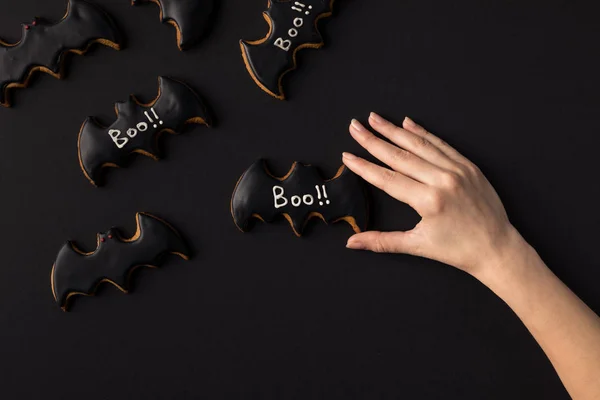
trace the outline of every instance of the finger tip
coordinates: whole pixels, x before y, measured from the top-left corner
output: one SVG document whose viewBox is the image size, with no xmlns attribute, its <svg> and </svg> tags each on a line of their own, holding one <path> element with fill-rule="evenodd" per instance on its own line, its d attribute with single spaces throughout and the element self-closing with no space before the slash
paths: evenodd
<svg viewBox="0 0 600 400">
<path fill-rule="evenodd" d="M 346 248 L 350 249 L 354 249 L 353 244 L 352 238 L 347 239 Z"/>
<path fill-rule="evenodd" d="M 348 129 L 349 133 L 354 137 L 354 133 L 356 130 L 355 124 L 358 122 L 356 119 L 352 119 L 349 124 Z"/>
<path fill-rule="evenodd" d="M 377 113 L 373 111 L 371 111 L 369 117 L 369 122 L 372 124 L 382 124 L 384 121 L 384 119 Z"/>
<path fill-rule="evenodd" d="M 366 247 L 359 243 L 347 243 L 346 246 L 347 249 L 356 250 L 366 250 Z"/>
<path fill-rule="evenodd" d="M 413 127 L 417 126 L 416 124 L 410 117 L 406 116 L 405 117 L 403 121 L 403 127 Z"/>
<path fill-rule="evenodd" d="M 343 152 L 342 155 L 342 159 L 345 160 L 351 160 L 351 161 L 356 159 L 357 158 L 354 154 L 347 152 Z"/>
<path fill-rule="evenodd" d="M 372 125 L 376 122 L 376 113 L 374 112 L 370 112 L 368 120 L 369 124 Z"/>
<path fill-rule="evenodd" d="M 364 125 L 359 121 L 357 119 L 353 118 L 354 119 L 351 119 L 350 127 L 359 132 L 365 131 Z"/>
<path fill-rule="evenodd" d="M 347 240 L 346 247 L 347 248 L 355 250 L 365 250 L 366 248 L 365 244 L 361 241 L 358 234 L 354 234 Z"/>
</svg>

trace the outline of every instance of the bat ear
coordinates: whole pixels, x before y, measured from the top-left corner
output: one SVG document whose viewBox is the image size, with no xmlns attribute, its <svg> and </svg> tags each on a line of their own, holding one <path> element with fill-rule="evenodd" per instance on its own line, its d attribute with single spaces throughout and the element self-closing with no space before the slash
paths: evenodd
<svg viewBox="0 0 600 400">
<path fill-rule="evenodd" d="M 97 233 L 97 242 L 98 246 L 106 241 L 105 236 L 107 236 L 103 233 Z"/>
<path fill-rule="evenodd" d="M 142 105 L 144 103 L 138 99 L 134 94 L 130 94 L 129 97 L 130 102 L 131 102 L 138 105 Z"/>
</svg>

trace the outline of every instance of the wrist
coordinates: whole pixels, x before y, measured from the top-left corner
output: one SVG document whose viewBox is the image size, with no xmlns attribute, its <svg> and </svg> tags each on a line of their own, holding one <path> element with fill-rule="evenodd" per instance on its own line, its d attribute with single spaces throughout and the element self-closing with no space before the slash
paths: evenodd
<svg viewBox="0 0 600 400">
<path fill-rule="evenodd" d="M 511 225 L 502 243 L 496 247 L 492 253 L 482 264 L 473 275 L 478 280 L 498 294 L 510 288 L 530 274 L 535 272 L 538 266 L 544 266 L 537 253 L 512 225 Z"/>
</svg>

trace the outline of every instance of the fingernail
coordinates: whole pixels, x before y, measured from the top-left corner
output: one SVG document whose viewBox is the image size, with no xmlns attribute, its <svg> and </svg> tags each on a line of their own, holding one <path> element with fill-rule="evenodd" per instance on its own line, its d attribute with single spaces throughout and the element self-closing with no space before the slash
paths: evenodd
<svg viewBox="0 0 600 400">
<path fill-rule="evenodd" d="M 385 122 L 385 120 L 380 116 L 376 113 L 375 112 L 371 112 L 370 115 L 370 119 L 374 122 L 378 124 L 381 124 Z"/>
<path fill-rule="evenodd" d="M 351 122 L 351 126 L 355 129 L 360 132 L 365 132 L 366 130 L 362 124 L 357 120 L 356 119 L 352 119 Z"/>
<path fill-rule="evenodd" d="M 353 138 L 358 141 L 363 141 L 367 139 L 369 134 L 368 132 L 360 122 L 355 119 L 354 118 L 351 122 L 351 127 L 350 132 Z"/>
<path fill-rule="evenodd" d="M 404 120 L 404 124 L 405 123 L 409 125 L 414 127 L 416 125 L 414 121 L 410 118 L 407 115 Z"/>
<path fill-rule="evenodd" d="M 358 158 L 356 156 L 352 154 L 347 152 L 343 152 L 342 155 L 342 157 L 348 160 L 354 160 Z"/>
<path fill-rule="evenodd" d="M 366 246 L 358 240 L 351 237 L 348 241 L 346 247 L 350 249 L 359 250 L 365 250 L 366 248 Z"/>
</svg>

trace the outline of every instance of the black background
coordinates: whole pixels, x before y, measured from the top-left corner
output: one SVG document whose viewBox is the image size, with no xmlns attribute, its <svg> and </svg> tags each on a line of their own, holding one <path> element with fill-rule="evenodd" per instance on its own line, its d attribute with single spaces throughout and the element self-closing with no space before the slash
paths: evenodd
<svg viewBox="0 0 600 400">
<path fill-rule="evenodd" d="M 254 84 L 243 65 L 237 40 L 263 38 L 268 28 L 261 16 L 267 0 L 222 0 L 209 37 L 186 53 L 178 51 L 173 27 L 160 23 L 156 5 L 132 6 L 125 0 L 98 1 L 113 16 L 126 36 L 128 45 L 120 52 L 99 45 L 85 57 L 73 56 L 67 65 L 68 79 L 60 81 L 42 73 L 28 89 L 14 91 L 15 107 L 0 110 L 0 178 L 2 217 L 0 280 L 0 396 L 4 399 L 167 399 L 208 398 L 301 399 L 311 398 L 406 399 L 568 399 L 547 358 L 511 310 L 478 281 L 446 265 L 402 255 L 381 255 L 350 251 L 343 247 L 352 230 L 345 224 L 310 223 L 304 238 L 296 238 L 285 221 L 270 225 L 257 224 L 251 233 L 239 233 L 229 215 L 229 198 L 238 177 L 258 156 L 270 159 L 274 173 L 284 174 L 294 160 L 318 164 L 329 177 L 338 169 L 342 150 L 365 155 L 346 131 L 352 116 L 364 121 L 372 109 L 398 122 L 407 114 L 452 144 L 480 166 L 501 194 L 512 220 L 553 270 L 596 311 L 600 311 L 598 235 L 600 187 L 597 183 L 600 103 L 600 4 L 596 1 L 543 1 L 339 0 L 333 17 L 321 23 L 327 47 L 299 53 L 300 68 L 284 80 L 289 102 L 272 99 Z M 145 101 L 156 96 L 158 74 L 185 80 L 208 100 L 219 123 L 213 128 L 197 127 L 163 141 L 166 158 L 159 162 L 138 156 L 129 168 L 109 171 L 105 188 L 90 185 L 79 169 L 76 148 L 77 132 L 86 115 L 97 115 L 107 124 L 114 120 L 113 103 L 135 92 Z M 89 250 L 95 246 L 95 233 L 115 225 L 133 233 L 135 211 L 150 211 L 173 223 L 192 243 L 196 257 L 188 263 L 173 256 L 160 270 L 144 270 L 133 276 L 133 294 L 125 295 L 105 284 L 96 297 L 75 299 L 71 313 L 63 313 L 53 301 L 49 278 L 54 256 L 65 239 L 73 239 Z M 21 24 L 36 15 L 59 20 L 67 4 L 62 0 L 1 1 L 0 37 L 17 42 Z M 372 227 L 379 229 L 409 229 L 419 220 L 415 211 L 375 191 Z"/>
</svg>

